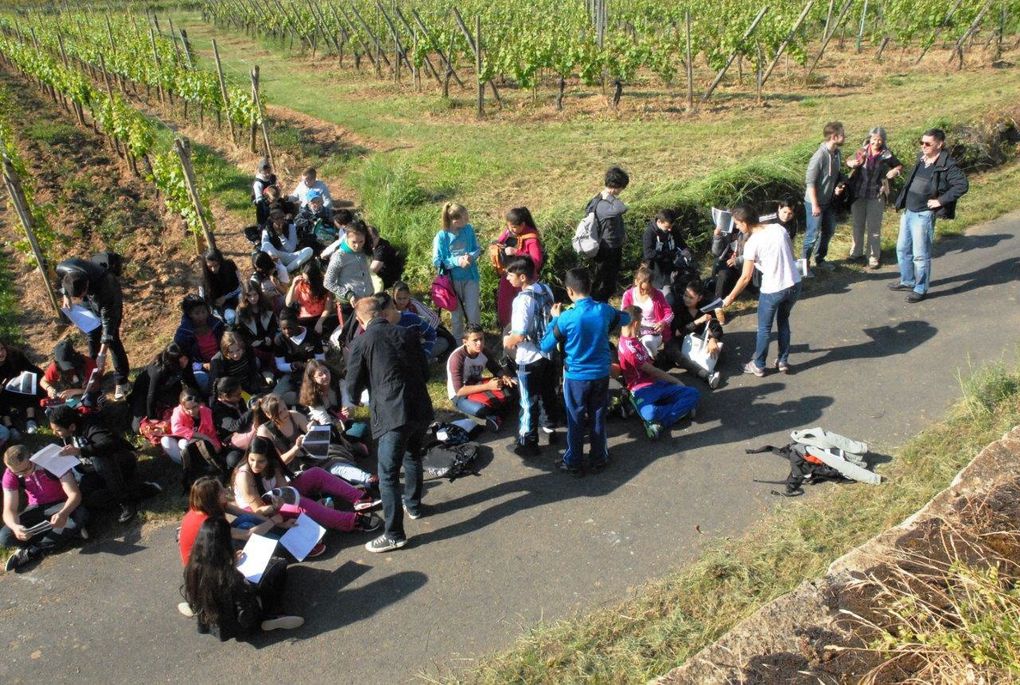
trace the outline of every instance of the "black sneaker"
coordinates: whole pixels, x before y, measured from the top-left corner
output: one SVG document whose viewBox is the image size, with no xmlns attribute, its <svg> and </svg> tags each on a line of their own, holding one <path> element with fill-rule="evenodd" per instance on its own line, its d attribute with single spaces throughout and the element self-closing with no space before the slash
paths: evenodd
<svg viewBox="0 0 1020 685">
<path fill-rule="evenodd" d="M 576 477 L 580 477 L 583 473 L 579 467 L 567 464 L 566 462 L 560 461 L 557 467 L 560 472 L 563 473 L 572 475 Z"/>
<path fill-rule="evenodd" d="M 538 444 L 534 443 L 517 443 L 513 449 L 515 455 L 525 458 L 537 457 L 541 455 L 541 450 Z"/>
<path fill-rule="evenodd" d="M 911 303 L 918 303 L 922 301 L 926 298 L 926 295 L 922 293 L 917 293 L 916 291 L 910 293 L 906 298 L 906 302 Z"/>
<path fill-rule="evenodd" d="M 20 548 L 12 555 L 8 559 L 5 566 L 5 570 L 9 573 L 16 572 L 25 566 L 41 556 L 41 552 L 35 546 L 28 546 L 30 547 Z"/>
<path fill-rule="evenodd" d="M 134 519 L 137 514 L 137 509 L 135 505 L 130 503 L 122 503 L 120 506 L 120 513 L 118 517 L 118 523 L 124 524 L 129 522 Z"/>
<path fill-rule="evenodd" d="M 141 485 L 140 490 L 141 497 L 145 499 L 157 496 L 163 492 L 163 488 L 158 482 L 152 481 L 144 481 Z"/>
<path fill-rule="evenodd" d="M 385 534 L 365 544 L 365 549 L 370 552 L 376 553 L 380 553 L 398 549 L 406 545 L 407 539 L 398 540 L 392 539 Z"/>
<path fill-rule="evenodd" d="M 888 288 L 893 291 L 913 291 L 913 286 L 907 285 L 901 282 L 895 282 L 888 285 Z"/>
<path fill-rule="evenodd" d="M 590 468 L 592 473 L 597 474 L 603 472 L 610 465 L 610 461 L 608 458 L 599 462 L 592 463 Z"/>
<path fill-rule="evenodd" d="M 357 513 L 356 529 L 363 532 L 371 532 L 379 529 L 384 524 L 381 518 L 373 514 Z"/>
</svg>

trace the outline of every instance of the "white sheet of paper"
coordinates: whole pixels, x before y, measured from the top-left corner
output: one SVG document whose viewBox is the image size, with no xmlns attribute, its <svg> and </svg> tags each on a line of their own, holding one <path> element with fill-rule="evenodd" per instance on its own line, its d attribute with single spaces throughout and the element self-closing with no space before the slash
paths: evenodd
<svg viewBox="0 0 1020 685">
<path fill-rule="evenodd" d="M 77 457 L 61 455 L 60 453 L 62 446 L 54 444 L 48 444 L 30 457 L 30 461 L 59 478 L 81 462 Z"/>
<path fill-rule="evenodd" d="M 78 327 L 83 333 L 87 334 L 93 331 L 101 325 L 101 320 L 91 309 L 79 304 L 74 304 L 70 309 L 62 308 L 62 311 L 74 325 Z"/>
<path fill-rule="evenodd" d="M 18 394 L 35 395 L 38 387 L 38 374 L 26 370 L 8 381 L 5 386 L 6 390 Z"/>
<path fill-rule="evenodd" d="M 280 542 L 299 562 L 304 560 L 310 552 L 325 534 L 326 529 L 318 524 L 303 512 L 298 518 L 295 526 L 291 528 L 281 537 Z"/>
<path fill-rule="evenodd" d="M 699 311 L 702 313 L 714 312 L 715 310 L 723 308 L 723 302 L 722 298 L 716 298 L 711 302 L 702 306 Z"/>
<path fill-rule="evenodd" d="M 242 555 L 238 563 L 237 568 L 248 581 L 258 584 L 277 546 L 277 540 L 260 535 L 252 534 L 242 551 Z"/>
</svg>

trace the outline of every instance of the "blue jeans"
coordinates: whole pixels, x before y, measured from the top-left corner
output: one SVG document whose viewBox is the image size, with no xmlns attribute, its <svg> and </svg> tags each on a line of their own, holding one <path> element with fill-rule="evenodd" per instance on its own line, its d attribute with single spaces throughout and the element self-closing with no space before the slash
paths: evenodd
<svg viewBox="0 0 1020 685">
<path fill-rule="evenodd" d="M 788 360 L 791 335 L 789 321 L 790 313 L 799 296 L 801 288 L 801 282 L 778 292 L 767 294 L 763 293 L 759 294 L 758 313 L 758 323 L 755 352 L 752 361 L 760 369 L 765 369 L 767 353 L 773 321 L 777 322 L 778 340 L 778 362 L 784 362 Z"/>
<path fill-rule="evenodd" d="M 700 394 L 695 388 L 673 384 L 662 381 L 657 381 L 649 385 L 639 388 L 632 393 L 639 413 L 645 422 L 661 424 L 663 428 L 668 428 L 696 407 L 700 398 Z"/>
<path fill-rule="evenodd" d="M 904 209 L 897 242 L 897 254 L 901 283 L 911 287 L 919 294 L 926 294 L 929 286 L 931 270 L 931 257 L 934 238 L 935 220 L 934 211 L 915 212 Z"/>
<path fill-rule="evenodd" d="M 826 259 L 829 243 L 835 231 L 836 225 L 836 211 L 830 206 L 823 207 L 820 216 L 812 216 L 813 204 L 805 199 L 805 231 L 802 249 L 802 258 L 809 259 L 816 244 L 818 245 L 816 263 L 823 263 Z"/>
<path fill-rule="evenodd" d="M 421 446 L 426 426 L 411 424 L 388 432 L 379 437 L 377 444 L 379 487 L 382 500 L 385 525 L 385 533 L 391 540 L 405 540 L 406 536 L 403 525 L 403 503 L 412 512 L 419 511 L 423 490 L 423 475 Z M 402 466 L 404 471 L 404 487 L 401 493 L 399 481 Z"/>
<path fill-rule="evenodd" d="M 563 392 L 567 416 L 567 447 L 563 457 L 563 462 L 572 467 L 579 467 L 583 459 L 583 445 L 585 434 L 590 433 L 590 447 L 589 458 L 592 465 L 604 464 L 608 459 L 608 447 L 605 421 L 607 409 L 609 377 L 587 381 L 565 379 Z"/>
<path fill-rule="evenodd" d="M 452 402 L 457 410 L 469 416 L 479 418 L 485 418 L 494 413 L 492 408 L 479 402 L 468 399 L 466 396 L 457 396 L 453 398 Z"/>
</svg>

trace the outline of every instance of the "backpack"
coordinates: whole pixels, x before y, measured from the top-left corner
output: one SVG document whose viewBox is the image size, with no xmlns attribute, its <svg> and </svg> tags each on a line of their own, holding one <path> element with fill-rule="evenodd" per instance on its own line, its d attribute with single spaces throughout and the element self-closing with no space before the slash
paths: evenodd
<svg viewBox="0 0 1020 685">
<path fill-rule="evenodd" d="M 120 254 L 110 251 L 96 253 L 91 259 L 92 262 L 104 268 L 107 272 L 111 273 L 118 278 L 122 276 L 123 262 L 123 258 Z"/>
<path fill-rule="evenodd" d="M 541 286 L 539 290 L 522 290 L 520 294 L 529 297 L 536 304 L 536 309 L 533 314 L 530 327 L 526 334 L 526 339 L 531 342 L 537 344 L 544 338 L 549 323 L 552 319 L 551 310 L 553 302 L 551 292 L 545 284 L 535 283 Z"/>
<path fill-rule="evenodd" d="M 466 443 L 455 445 L 439 443 L 428 449 L 423 459 L 423 478 L 427 480 L 445 478 L 452 482 L 461 477 L 468 475 L 480 475 L 474 465 L 478 455 L 478 446 L 473 443 Z"/>
<path fill-rule="evenodd" d="M 578 223 L 571 241 L 573 248 L 578 255 L 585 258 L 590 258 L 595 256 L 599 250 L 599 234 L 600 228 L 596 212 L 597 202 L 588 214 Z"/>
<path fill-rule="evenodd" d="M 791 432 L 791 443 L 779 449 L 770 445 L 755 449 L 747 449 L 746 453 L 759 453 L 769 451 L 785 456 L 790 460 L 791 470 L 786 482 L 786 489 L 785 496 L 797 496 L 804 493 L 800 486 L 806 480 L 815 483 L 827 480 L 850 480 L 872 484 L 881 484 L 881 476 L 870 470 L 864 456 L 869 451 L 868 444 L 817 427 Z"/>
</svg>

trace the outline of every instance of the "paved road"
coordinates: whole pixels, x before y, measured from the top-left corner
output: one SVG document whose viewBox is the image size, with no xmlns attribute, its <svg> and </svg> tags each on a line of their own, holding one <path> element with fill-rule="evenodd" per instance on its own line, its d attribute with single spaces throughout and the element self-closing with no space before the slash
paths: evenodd
<svg viewBox="0 0 1020 685">
<path fill-rule="evenodd" d="M 361 546 L 368 536 L 332 536 L 328 556 L 292 569 L 290 605 L 308 621 L 299 631 L 268 634 L 255 645 L 224 644 L 195 633 L 192 622 L 175 614 L 180 573 L 171 527 L 131 533 L 125 538 L 96 542 L 45 561 L 29 574 L 0 577 L 0 618 L 6 657 L 0 663 L 0 681 L 8 683 L 49 681 L 177 682 L 198 676 L 200 682 L 236 682 L 256 675 L 261 682 L 405 683 L 436 664 L 469 665 L 473 656 L 509 645 L 522 628 L 625 596 L 635 586 L 689 561 L 707 540 L 739 533 L 774 503 L 770 485 L 752 482 L 784 478 L 784 464 L 772 458 L 744 455 L 744 447 L 782 442 L 790 429 L 818 424 L 871 441 L 878 451 L 888 453 L 936 418 L 960 395 L 958 376 L 985 362 L 1014 359 L 1020 320 L 1017 297 L 1019 211 L 940 246 L 931 298 L 919 305 L 907 305 L 902 294 L 887 291 L 894 270 L 811 283 L 794 312 L 794 371 L 790 376 L 732 377 L 705 399 L 697 424 L 660 443 L 647 443 L 635 422 L 612 423 L 614 468 L 599 476 L 577 480 L 552 472 L 553 457 L 526 464 L 505 450 L 505 437 L 486 446 L 491 462 L 480 477 L 431 487 L 426 500 L 434 514 L 407 525 L 413 543 L 399 553 L 371 556 Z M 741 316 L 728 327 L 726 369 L 734 374 L 753 346 L 753 316 Z"/>
</svg>

